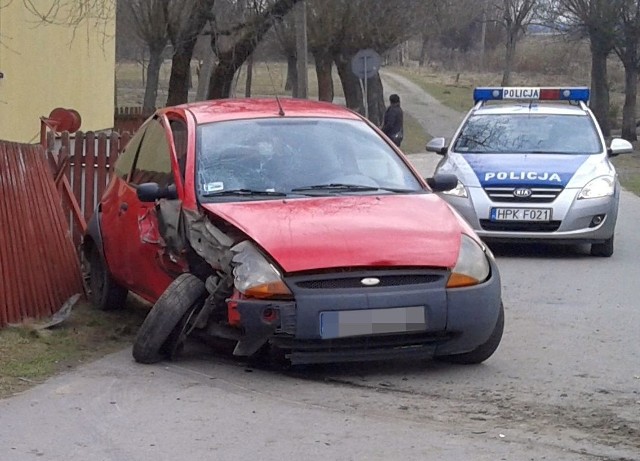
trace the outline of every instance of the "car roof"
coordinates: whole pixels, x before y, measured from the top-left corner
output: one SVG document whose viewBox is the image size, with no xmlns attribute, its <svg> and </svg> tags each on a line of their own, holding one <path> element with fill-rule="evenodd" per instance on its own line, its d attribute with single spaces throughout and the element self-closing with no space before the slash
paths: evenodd
<svg viewBox="0 0 640 461">
<path fill-rule="evenodd" d="M 563 103 L 530 103 L 520 102 L 506 104 L 502 103 L 488 104 L 484 104 L 474 110 L 474 114 L 479 115 L 511 115 L 530 114 L 557 115 L 588 115 L 587 111 L 578 105 Z"/>
<path fill-rule="evenodd" d="M 344 107 L 331 103 L 289 98 L 240 98 L 236 99 L 222 99 L 186 104 L 162 110 L 182 110 L 190 112 L 198 124 L 208 123 L 220 121 L 259 118 L 273 118 L 281 116 L 288 117 L 320 117 L 363 120 L 358 114 Z M 284 115 L 279 111 L 281 107 Z"/>
</svg>

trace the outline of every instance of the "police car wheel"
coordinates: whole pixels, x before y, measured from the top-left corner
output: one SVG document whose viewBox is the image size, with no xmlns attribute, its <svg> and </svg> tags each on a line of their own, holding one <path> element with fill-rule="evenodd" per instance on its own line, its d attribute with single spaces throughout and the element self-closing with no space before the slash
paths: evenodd
<svg viewBox="0 0 640 461">
<path fill-rule="evenodd" d="M 591 255 L 594 256 L 605 257 L 609 257 L 613 255 L 614 249 L 614 238 L 613 236 L 601 243 L 591 245 Z"/>
</svg>

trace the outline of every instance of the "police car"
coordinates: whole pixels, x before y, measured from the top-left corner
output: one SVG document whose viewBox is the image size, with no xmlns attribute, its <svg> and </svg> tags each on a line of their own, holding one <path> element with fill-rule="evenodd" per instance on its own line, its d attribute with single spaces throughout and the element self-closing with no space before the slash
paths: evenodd
<svg viewBox="0 0 640 461">
<path fill-rule="evenodd" d="M 493 87 L 474 89 L 474 105 L 456 132 L 450 145 L 442 138 L 434 138 L 427 145 L 427 150 L 443 155 L 435 173 L 453 173 L 459 178 L 458 187 L 441 194 L 471 225 L 482 238 L 489 241 L 542 241 L 554 243 L 589 243 L 594 256 L 612 256 L 614 249 L 614 233 L 618 211 L 620 185 L 610 158 L 634 150 L 628 141 L 616 138 L 607 146 L 596 119 L 588 107 L 589 89 L 585 87 L 553 88 Z"/>
</svg>

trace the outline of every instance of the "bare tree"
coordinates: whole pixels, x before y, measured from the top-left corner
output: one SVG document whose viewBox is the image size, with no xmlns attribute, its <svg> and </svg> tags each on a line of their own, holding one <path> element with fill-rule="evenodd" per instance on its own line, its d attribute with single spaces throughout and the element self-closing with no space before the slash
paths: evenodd
<svg viewBox="0 0 640 461">
<path fill-rule="evenodd" d="M 511 74 L 515 58 L 517 41 L 526 31 L 526 29 L 532 19 L 532 12 L 537 0 L 500 0 L 493 3 L 493 8 L 499 12 L 500 19 L 498 21 L 504 29 L 505 35 L 505 58 L 502 81 L 502 86 L 507 86 L 511 84 Z"/>
<path fill-rule="evenodd" d="M 287 61 L 287 75 L 285 83 L 285 90 L 291 90 L 297 87 L 296 44 L 295 15 L 287 15 L 274 24 L 274 30 L 277 41 Z"/>
<path fill-rule="evenodd" d="M 211 38 L 212 42 L 212 47 L 215 51 L 219 61 L 212 74 L 209 85 L 208 98 L 213 99 L 229 97 L 235 73 L 239 70 L 242 65 L 255 50 L 258 44 L 273 25 L 287 14 L 299 0 L 274 0 L 270 2 L 266 0 L 256 0 L 252 2 L 252 14 L 245 16 L 246 20 L 228 29 L 215 28 Z"/>
<path fill-rule="evenodd" d="M 637 141 L 636 126 L 636 116 L 637 96 L 638 74 L 640 63 L 640 55 L 637 48 L 640 44 L 640 1 L 636 0 L 622 0 L 620 4 L 619 17 L 619 32 L 615 46 L 615 51 L 622 62 L 625 70 L 625 100 L 623 110 L 622 133 L 622 137 L 630 141 Z"/>
<path fill-rule="evenodd" d="M 216 0 L 183 0 L 179 15 L 170 18 L 168 28 L 169 38 L 173 46 L 173 53 L 167 101 L 168 106 L 184 103 L 188 101 L 188 93 L 191 81 L 191 61 L 197 40 L 207 22 L 213 19 L 212 9 Z"/>
<path fill-rule="evenodd" d="M 473 23 L 481 22 L 487 0 L 483 0 L 482 8 L 478 9 L 478 0 L 425 0 L 422 6 L 414 12 L 419 15 L 422 26 L 419 32 L 421 40 L 421 48 L 419 60 L 419 66 L 425 66 L 430 43 L 436 43 L 439 48 L 454 49 L 467 49 L 471 47 L 474 41 L 479 42 L 478 37 L 474 36 Z"/>
<path fill-rule="evenodd" d="M 333 96 L 333 90 L 330 82 L 332 68 L 331 61 L 335 64 L 344 92 L 347 106 L 364 114 L 363 93 L 359 80 L 351 70 L 351 60 L 359 50 L 370 48 L 382 54 L 392 49 L 412 35 L 417 29 L 418 18 L 415 12 L 422 4 L 422 0 L 397 0 L 393 2 L 382 0 L 313 0 L 307 6 L 309 29 L 309 46 L 315 58 L 321 98 L 331 100 Z M 369 117 L 375 124 L 380 122 L 385 108 L 382 83 L 378 74 L 368 80 L 368 97 Z"/>
<path fill-rule="evenodd" d="M 589 38 L 592 58 L 591 63 L 591 107 L 605 136 L 609 136 L 611 129 L 609 114 L 610 101 L 609 94 L 607 63 L 608 56 L 614 49 L 619 22 L 620 0 L 558 0 L 556 5 L 559 9 L 560 20 L 564 26 Z"/>
<path fill-rule="evenodd" d="M 155 109 L 158 89 L 160 71 L 163 60 L 163 53 L 166 48 L 169 37 L 168 33 L 169 19 L 174 12 L 170 0 L 131 0 L 127 2 L 120 2 L 122 14 L 126 15 L 138 37 L 146 44 L 149 54 L 149 59 L 143 104 L 143 113 L 150 113 Z"/>
</svg>

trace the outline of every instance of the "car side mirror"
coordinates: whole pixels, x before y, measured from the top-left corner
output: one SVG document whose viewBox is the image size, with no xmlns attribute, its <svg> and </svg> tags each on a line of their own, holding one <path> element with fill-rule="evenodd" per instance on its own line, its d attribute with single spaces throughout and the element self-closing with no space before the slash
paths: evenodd
<svg viewBox="0 0 640 461">
<path fill-rule="evenodd" d="M 457 187 L 458 181 L 458 177 L 454 174 L 444 173 L 440 173 L 426 179 L 427 183 L 431 189 L 435 192 L 441 192 L 448 191 L 453 189 Z"/>
<path fill-rule="evenodd" d="M 611 158 L 620 154 L 629 153 L 633 152 L 633 145 L 628 141 L 624 139 L 620 138 L 613 138 L 610 145 L 608 149 L 608 154 Z"/>
<path fill-rule="evenodd" d="M 157 183 L 144 183 L 137 186 L 137 191 L 136 191 L 138 199 L 142 202 L 154 202 L 159 199 L 165 199 L 174 200 L 178 198 L 177 191 L 175 184 L 171 184 L 167 186 L 162 187 Z"/>
<path fill-rule="evenodd" d="M 434 152 L 440 155 L 444 155 L 448 147 L 446 141 L 444 137 L 439 137 L 431 139 L 427 144 L 426 147 L 426 151 Z"/>
</svg>

